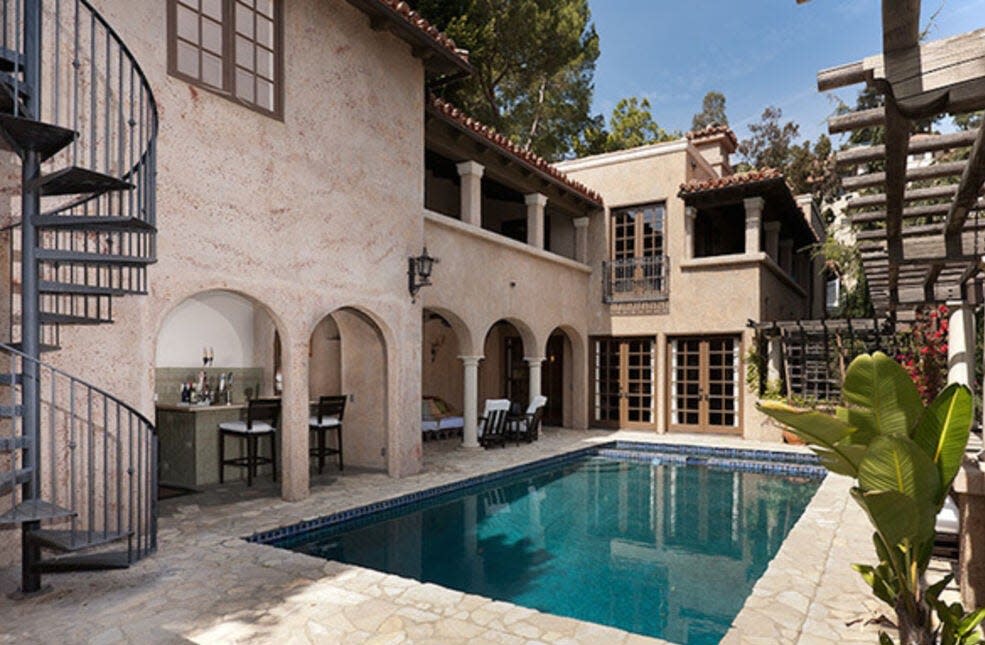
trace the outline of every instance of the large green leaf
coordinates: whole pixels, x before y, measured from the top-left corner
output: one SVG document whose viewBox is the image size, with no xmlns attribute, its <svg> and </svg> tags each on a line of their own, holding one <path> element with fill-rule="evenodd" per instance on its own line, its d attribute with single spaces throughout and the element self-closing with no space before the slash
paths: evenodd
<svg viewBox="0 0 985 645">
<path fill-rule="evenodd" d="M 952 384 L 940 393 L 927 409 L 917 426 L 912 439 L 931 459 L 937 468 L 941 485 L 940 490 L 942 496 L 946 494 L 961 465 L 973 420 L 974 407 L 971 392 L 964 385 Z"/>
<path fill-rule="evenodd" d="M 894 491 L 864 492 L 857 488 L 852 488 L 852 495 L 867 513 L 878 534 L 886 545 L 892 550 L 895 558 L 892 562 L 894 568 L 901 572 L 902 561 L 897 558 L 896 549 L 903 547 L 921 552 L 926 544 L 933 541 L 934 533 L 934 517 L 927 504 L 916 508 L 912 498 Z"/>
<path fill-rule="evenodd" d="M 799 437 L 812 446 L 828 469 L 839 474 L 855 477 L 864 451 L 852 450 L 850 446 L 843 445 L 843 441 L 855 430 L 839 418 L 813 410 L 798 409 L 781 402 L 771 401 L 764 401 L 757 404 L 759 410 L 787 426 Z"/>
<path fill-rule="evenodd" d="M 856 421 L 856 427 L 870 427 L 880 434 L 908 435 L 922 416 L 924 408 L 915 385 L 902 367 L 892 359 L 881 352 L 876 352 L 871 355 L 861 355 L 854 359 L 847 370 L 843 390 L 845 400 L 859 408 L 856 414 L 866 422 Z"/>
<path fill-rule="evenodd" d="M 859 465 L 858 481 L 863 493 L 892 492 L 901 494 L 920 504 L 935 505 L 940 492 L 940 482 L 935 465 L 923 450 L 913 441 L 905 436 L 893 435 L 886 435 L 875 438 Z"/>
<path fill-rule="evenodd" d="M 874 438 L 880 434 L 876 426 L 872 415 L 869 411 L 858 408 L 851 408 L 837 407 L 836 414 L 839 419 L 857 429 L 847 439 L 850 444 L 863 445 L 867 446 Z"/>
</svg>

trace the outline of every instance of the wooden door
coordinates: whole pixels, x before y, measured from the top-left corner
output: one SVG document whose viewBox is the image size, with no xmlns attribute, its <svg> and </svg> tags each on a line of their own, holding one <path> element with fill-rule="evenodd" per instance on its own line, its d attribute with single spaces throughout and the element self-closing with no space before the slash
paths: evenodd
<svg viewBox="0 0 985 645">
<path fill-rule="evenodd" d="M 739 337 L 691 337 L 671 340 L 669 348 L 669 427 L 671 431 L 726 433 L 741 433 L 740 341 Z"/>
<path fill-rule="evenodd" d="M 654 403 L 654 386 L 655 344 L 652 338 L 599 338 L 594 340 L 595 350 L 595 363 L 593 367 L 593 421 L 602 427 L 651 429 L 655 426 Z"/>
</svg>

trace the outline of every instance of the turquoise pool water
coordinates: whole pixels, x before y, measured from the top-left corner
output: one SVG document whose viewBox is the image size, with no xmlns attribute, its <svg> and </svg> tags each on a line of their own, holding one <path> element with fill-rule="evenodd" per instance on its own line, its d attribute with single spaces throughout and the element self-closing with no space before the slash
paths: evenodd
<svg viewBox="0 0 985 645">
<path fill-rule="evenodd" d="M 517 476 L 275 542 L 283 548 L 379 570 L 541 610 L 686 644 L 718 643 L 817 488 L 821 479 L 684 465 L 661 465 L 594 456 L 543 471 Z"/>
</svg>

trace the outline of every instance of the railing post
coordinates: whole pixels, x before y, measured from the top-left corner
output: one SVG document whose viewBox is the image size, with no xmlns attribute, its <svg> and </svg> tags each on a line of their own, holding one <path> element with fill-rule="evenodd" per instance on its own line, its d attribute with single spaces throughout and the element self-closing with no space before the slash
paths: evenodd
<svg viewBox="0 0 985 645">
<path fill-rule="evenodd" d="M 22 388 L 23 432 L 30 440 L 23 454 L 24 466 L 32 469 L 31 479 L 23 485 L 23 500 L 39 499 L 41 491 L 40 454 L 41 450 L 40 413 L 40 328 L 38 282 L 38 269 L 36 259 L 37 235 L 34 221 L 40 210 L 40 197 L 37 181 L 40 177 L 40 162 L 37 152 L 28 151 L 23 154 L 22 170 L 21 275 L 21 332 L 22 350 L 31 360 L 22 360 L 24 372 Z M 28 117 L 39 119 L 41 114 L 41 27 L 42 13 L 41 0 L 25 0 L 24 13 L 24 77 L 27 90 L 25 104 Z M 34 521 L 22 524 L 22 593 L 31 593 L 41 590 L 41 576 L 33 571 L 33 565 L 40 557 L 39 550 L 29 541 L 29 533 L 38 528 L 41 523 Z"/>
</svg>

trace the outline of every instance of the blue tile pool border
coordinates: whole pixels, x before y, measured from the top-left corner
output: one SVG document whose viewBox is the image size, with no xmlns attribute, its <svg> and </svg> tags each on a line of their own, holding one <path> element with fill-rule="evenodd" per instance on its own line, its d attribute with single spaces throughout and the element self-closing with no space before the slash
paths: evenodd
<svg viewBox="0 0 985 645">
<path fill-rule="evenodd" d="M 590 456 L 600 456 L 613 459 L 649 463 L 704 466 L 712 468 L 818 478 L 827 474 L 816 455 L 807 453 L 676 444 L 636 442 L 619 440 L 607 442 L 441 485 L 270 530 L 258 532 L 243 538 L 250 543 L 270 544 L 308 532 L 322 529 L 344 523 L 373 514 L 421 502 L 463 489 L 549 467 L 562 465 Z"/>
</svg>

